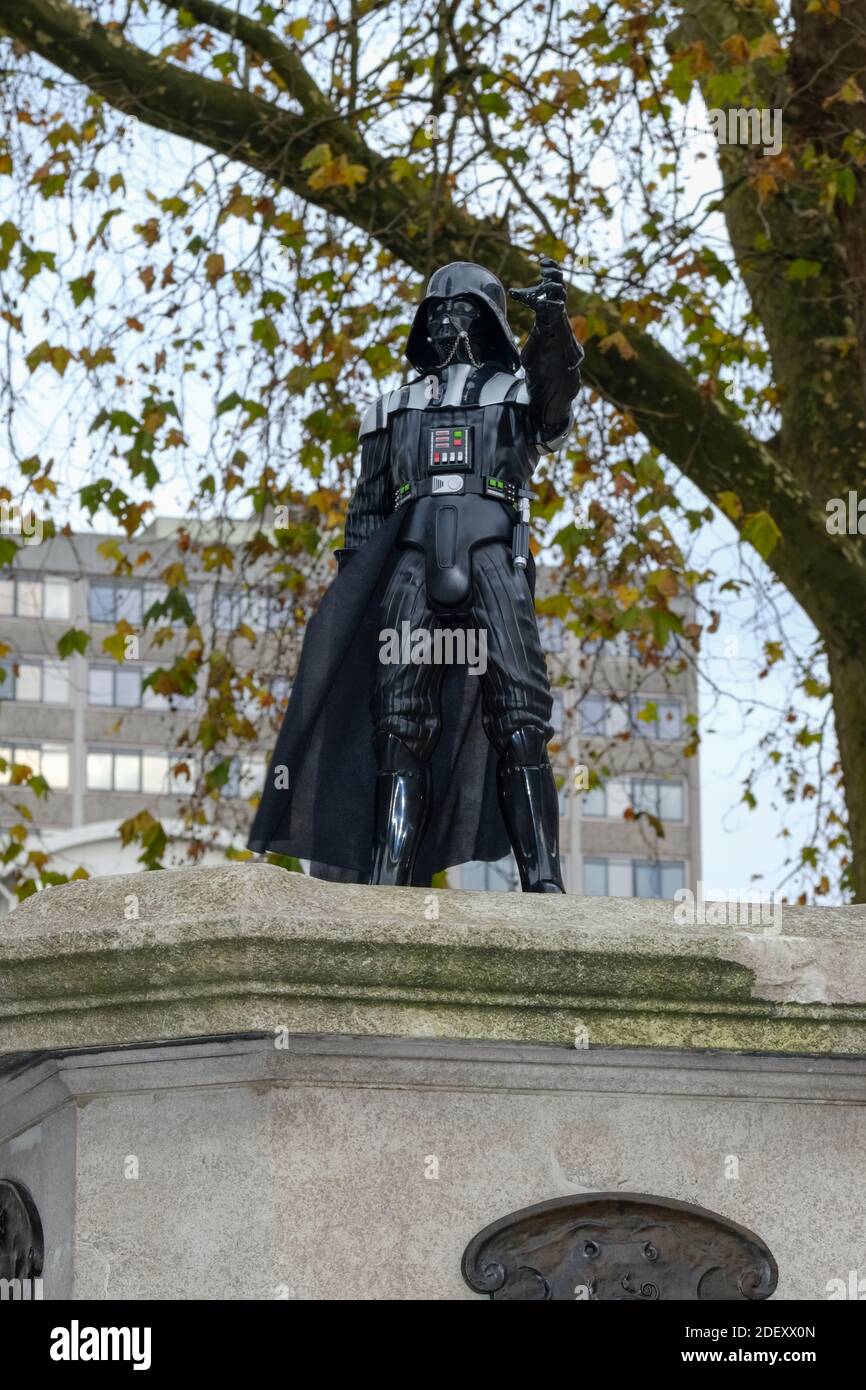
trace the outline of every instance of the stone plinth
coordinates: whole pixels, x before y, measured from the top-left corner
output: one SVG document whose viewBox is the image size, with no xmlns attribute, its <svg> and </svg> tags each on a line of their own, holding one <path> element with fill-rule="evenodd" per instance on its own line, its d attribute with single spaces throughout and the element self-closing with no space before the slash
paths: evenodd
<svg viewBox="0 0 866 1390">
<path fill-rule="evenodd" d="M 238 864 L 70 883 L 30 898 L 5 922 L 0 940 L 0 1052 L 66 1048 L 289 1028 L 293 1032 L 445 1037 L 574 1045 L 576 1029 L 586 1029 L 590 1046 L 644 1046 L 866 1055 L 866 907 L 785 908 L 781 932 L 774 927 L 678 926 L 671 902 L 382 888 L 326 883 L 265 865 Z"/>
<path fill-rule="evenodd" d="M 780 929 L 678 926 L 671 903 L 384 889 L 326 884 L 268 866 L 241 864 L 70 884 L 29 899 L 4 923 L 0 946 L 0 1177 L 25 1185 L 37 1205 L 45 1232 L 46 1298 L 455 1299 L 474 1297 L 460 1280 L 460 1254 L 477 1230 L 511 1210 L 574 1192 L 642 1192 L 698 1203 L 757 1231 L 769 1245 L 781 1270 L 777 1298 L 822 1299 L 866 1274 L 862 1161 L 866 1140 L 866 908 L 786 909 Z"/>
</svg>

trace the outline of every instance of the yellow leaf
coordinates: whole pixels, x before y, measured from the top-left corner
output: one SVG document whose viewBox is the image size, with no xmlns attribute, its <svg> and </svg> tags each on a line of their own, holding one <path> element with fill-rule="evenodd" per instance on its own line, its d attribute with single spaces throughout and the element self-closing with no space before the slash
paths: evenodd
<svg viewBox="0 0 866 1390">
<path fill-rule="evenodd" d="M 741 501 L 735 493 L 731 491 L 723 491 L 718 494 L 717 499 L 719 506 L 731 520 L 736 521 L 742 515 L 743 509 Z"/>
<path fill-rule="evenodd" d="M 366 180 L 367 170 L 363 165 L 350 163 L 345 155 L 341 155 L 336 158 L 318 166 L 308 178 L 309 187 L 317 191 L 333 187 L 346 187 L 350 189 Z"/>
<path fill-rule="evenodd" d="M 615 347 L 622 358 L 628 360 L 637 356 L 636 352 L 631 346 L 623 332 L 617 330 L 601 340 L 599 344 L 601 352 L 607 352 L 611 347 Z"/>
<path fill-rule="evenodd" d="M 827 108 L 838 102 L 849 104 L 856 104 L 866 101 L 866 97 L 858 84 L 856 76 L 852 74 L 845 81 L 839 90 L 823 102 L 823 107 Z"/>
<path fill-rule="evenodd" d="M 780 44 L 778 38 L 774 32 L 768 30 L 759 36 L 750 46 L 750 50 L 752 59 L 759 59 L 768 57 L 780 51 Z"/>
</svg>

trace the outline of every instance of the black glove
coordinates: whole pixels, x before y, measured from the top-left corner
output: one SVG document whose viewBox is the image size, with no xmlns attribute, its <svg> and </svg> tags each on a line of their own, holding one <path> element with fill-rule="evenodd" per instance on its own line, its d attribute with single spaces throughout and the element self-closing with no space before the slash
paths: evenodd
<svg viewBox="0 0 866 1390">
<path fill-rule="evenodd" d="M 557 262 L 548 257 L 542 257 L 540 261 L 541 284 L 527 289 L 515 288 L 508 290 L 509 295 L 533 310 L 540 326 L 551 327 L 566 315 L 566 293 L 563 274 Z"/>
<path fill-rule="evenodd" d="M 355 551 L 351 549 L 342 548 L 344 549 L 338 549 L 333 552 L 338 564 L 338 574 L 342 573 Z"/>
</svg>

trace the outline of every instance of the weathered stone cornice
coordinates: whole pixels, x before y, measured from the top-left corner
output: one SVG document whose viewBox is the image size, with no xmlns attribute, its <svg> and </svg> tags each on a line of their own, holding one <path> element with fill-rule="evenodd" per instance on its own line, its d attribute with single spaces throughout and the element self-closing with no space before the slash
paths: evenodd
<svg viewBox="0 0 866 1390">
<path fill-rule="evenodd" d="M 776 926 L 676 925 L 672 903 L 626 899 L 560 898 L 329 884 L 261 863 L 85 880 L 46 890 L 23 903 L 0 927 L 0 1053 L 66 1049 L 225 1034 L 274 1032 L 454 1038 L 590 1046 L 866 1055 L 866 907 L 787 908 Z"/>
</svg>

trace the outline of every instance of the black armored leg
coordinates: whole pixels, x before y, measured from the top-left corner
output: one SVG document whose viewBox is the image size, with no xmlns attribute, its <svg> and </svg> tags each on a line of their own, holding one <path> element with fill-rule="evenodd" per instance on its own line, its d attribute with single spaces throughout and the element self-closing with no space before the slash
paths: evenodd
<svg viewBox="0 0 866 1390">
<path fill-rule="evenodd" d="M 396 886 L 411 885 L 416 854 L 429 816 L 431 800 L 431 777 L 429 764 L 422 763 L 395 734 L 378 732 L 374 737 L 377 765 L 375 803 L 375 829 L 369 883 Z"/>
<path fill-rule="evenodd" d="M 559 813 L 557 792 L 546 749 L 545 731 L 530 727 L 513 732 L 501 753 L 498 770 L 498 788 L 500 804 L 518 867 L 523 892 L 564 893 L 559 858 Z"/>
<path fill-rule="evenodd" d="M 497 782 L 499 803 L 517 863 L 524 892 L 563 893 L 558 844 L 559 828 L 558 796 L 547 752 L 552 702 L 545 658 L 539 637 L 532 595 L 524 572 L 514 568 L 509 550 L 499 544 L 479 548 L 472 557 L 475 586 L 474 620 L 487 634 L 487 671 L 483 677 L 485 730 L 499 755 Z"/>
</svg>

